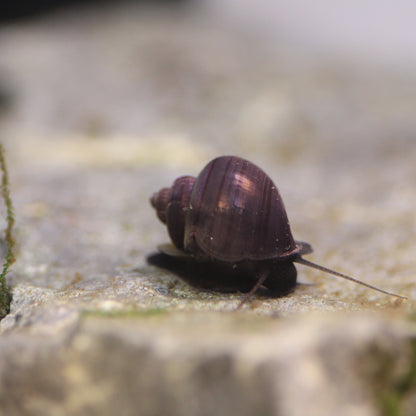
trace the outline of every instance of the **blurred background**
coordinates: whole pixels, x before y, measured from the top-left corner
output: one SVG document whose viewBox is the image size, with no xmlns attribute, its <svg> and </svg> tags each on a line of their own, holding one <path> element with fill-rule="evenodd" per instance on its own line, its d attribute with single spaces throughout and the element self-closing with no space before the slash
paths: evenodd
<svg viewBox="0 0 416 416">
<path fill-rule="evenodd" d="M 392 138 L 407 146 L 413 139 L 416 121 L 414 116 L 416 49 L 413 19 L 416 7 L 412 1 L 393 2 L 370 0 L 358 2 L 319 0 L 312 4 L 303 0 L 273 2 L 262 0 L 255 3 L 242 0 L 98 1 L 25 1 L 3 3 L 0 30 L 0 110 L 3 138 L 52 133 L 58 138 L 63 135 L 92 136 L 101 138 L 119 136 L 152 137 L 152 144 L 157 145 L 162 136 L 199 144 L 213 149 L 212 153 L 234 152 L 247 153 L 260 146 L 270 154 L 280 153 L 282 159 L 299 157 L 306 151 L 316 151 L 315 140 L 329 141 L 326 153 L 334 151 L 366 157 L 375 152 L 390 151 Z M 368 138 L 377 134 L 377 144 Z M 353 144 L 362 146 L 359 153 Z"/>
<path fill-rule="evenodd" d="M 264 414 L 276 408 L 278 413 L 305 414 L 320 400 L 328 401 L 319 414 L 374 414 L 359 402 L 394 390 L 399 392 L 385 397 L 395 403 L 411 389 L 413 361 L 399 356 L 412 348 L 401 340 L 408 315 L 415 317 L 416 151 L 416 2 L 409 0 L 279 0 L 212 0 L 106 1 L 0 0 L 0 141 L 5 145 L 16 217 L 17 260 L 7 277 L 13 292 L 11 312 L 2 322 L 2 329 L 17 329 L 17 343 L 6 344 L 0 399 L 7 396 L 11 406 L 20 405 L 18 414 L 55 414 L 69 408 L 69 414 L 81 414 L 77 409 L 103 409 L 100 415 L 120 410 L 134 402 L 146 409 L 160 409 L 152 414 L 187 414 L 180 409 L 201 409 L 200 414 L 237 396 L 238 414 Z M 366 288 L 298 266 L 299 285 L 291 295 L 280 298 L 259 297 L 248 307 L 257 321 L 247 320 L 246 309 L 241 314 L 228 314 L 240 301 L 240 294 L 203 293 L 182 281 L 174 274 L 146 261 L 169 236 L 148 202 L 150 196 L 182 174 L 196 175 L 211 158 L 225 154 L 241 155 L 262 167 L 273 178 L 284 200 L 294 238 L 311 243 L 315 251 L 307 259 L 410 298 L 402 303 Z M 126 311 L 126 318 L 136 311 L 144 311 L 143 319 L 126 319 L 125 334 L 110 312 Z M 328 312 L 371 310 L 368 321 L 357 316 L 350 321 Z M 269 315 L 277 325 L 275 331 L 257 323 Z M 310 326 L 311 312 L 325 312 Z M 414 396 L 410 395 L 408 415 L 414 415 Z M 397 321 L 397 333 L 383 317 Z M 199 321 L 198 311 L 207 311 L 207 320 Z M 295 315 L 306 319 L 286 321 L 282 318 Z M 43 343 L 32 342 L 35 334 Z M 160 321 L 151 317 L 162 312 Z M 18 355 L 9 360 L 9 351 Z"/>
<path fill-rule="evenodd" d="M 85 201 L 85 216 L 101 210 L 103 216 L 117 217 L 122 206 L 131 209 L 130 227 L 152 237 L 155 224 L 144 219 L 153 215 L 148 205 L 148 195 L 183 174 L 196 174 L 212 158 L 221 154 L 238 154 L 262 166 L 275 180 L 285 200 L 295 234 L 308 241 L 319 241 L 322 252 L 338 255 L 337 246 L 347 250 L 338 257 L 364 267 L 370 255 L 384 271 L 399 263 L 410 277 L 412 273 L 416 194 L 416 28 L 414 21 L 416 6 L 411 0 L 396 2 L 374 0 L 333 2 L 329 0 L 253 1 L 236 0 L 80 1 L 24 1 L 2 2 L 0 29 L 0 131 L 11 161 L 11 170 L 20 216 L 30 221 L 56 208 L 58 216 L 75 201 Z M 118 199 L 111 207 L 105 201 L 108 183 Z M 166 234 L 160 225 L 159 233 L 146 242 L 152 247 Z M 132 213 L 141 206 L 142 224 Z M 358 244 L 368 249 L 356 250 Z"/>
</svg>

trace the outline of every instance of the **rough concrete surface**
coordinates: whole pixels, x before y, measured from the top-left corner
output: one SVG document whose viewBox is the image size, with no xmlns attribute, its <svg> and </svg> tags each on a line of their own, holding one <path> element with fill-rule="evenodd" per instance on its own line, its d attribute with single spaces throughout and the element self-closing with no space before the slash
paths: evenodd
<svg viewBox="0 0 416 416">
<path fill-rule="evenodd" d="M 134 415 L 353 415 L 414 414 L 416 398 L 415 299 L 416 163 L 416 77 L 371 66 L 304 58 L 281 43 L 258 45 L 255 38 L 185 8 L 159 12 L 130 5 L 99 10 L 77 9 L 0 27 L 0 132 L 7 154 L 16 219 L 17 260 L 7 278 L 13 296 L 10 313 L 0 322 L 0 414 L 15 415 Z M 236 153 L 262 166 L 277 184 L 284 199 L 295 238 L 310 242 L 315 251 L 306 258 L 408 297 L 405 302 L 298 265 L 298 288 L 281 299 L 261 291 L 237 313 L 235 309 L 244 295 L 193 288 L 171 269 L 148 260 L 168 238 L 166 229 L 157 219 L 149 203 L 150 194 L 184 174 L 196 174 L 213 156 Z"/>
</svg>

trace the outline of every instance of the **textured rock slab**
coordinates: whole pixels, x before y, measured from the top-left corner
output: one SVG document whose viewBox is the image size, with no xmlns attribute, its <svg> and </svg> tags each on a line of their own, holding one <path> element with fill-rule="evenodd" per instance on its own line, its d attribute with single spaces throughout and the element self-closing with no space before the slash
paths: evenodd
<svg viewBox="0 0 416 416">
<path fill-rule="evenodd" d="M 5 333 L 0 340 L 1 359 L 0 364 L 0 404 L 7 415 L 77 415 L 81 414 L 108 415 L 119 413 L 126 415 L 251 415 L 255 414 L 270 415 L 378 415 L 383 393 L 390 393 L 394 385 L 407 377 L 414 360 L 409 337 L 416 334 L 414 326 L 399 325 L 388 319 L 359 314 L 346 317 L 342 315 L 318 316 L 283 321 L 233 313 L 162 313 L 155 310 L 151 313 L 124 314 L 117 316 L 85 315 L 68 329 L 45 336 L 27 329 Z"/>
<path fill-rule="evenodd" d="M 141 414 L 146 415 L 376 415 L 384 402 L 395 402 L 409 416 L 415 414 L 414 329 L 410 320 L 416 305 L 414 238 L 416 231 L 416 143 L 416 83 L 414 77 L 380 72 L 374 68 L 354 69 L 310 61 L 274 43 L 271 51 L 199 15 L 153 14 L 134 7 L 57 15 L 33 22 L 0 28 L 0 86 L 9 96 L 7 108 L 0 106 L 2 138 L 7 149 L 16 215 L 17 262 L 8 277 L 13 295 L 10 314 L 1 322 L 0 353 L 0 413 L 11 415 Z M 410 297 L 406 303 L 299 266 L 299 286 L 288 297 L 272 299 L 263 291 L 239 313 L 234 313 L 242 294 L 201 291 L 182 281 L 174 271 L 148 263 L 147 258 L 168 237 L 165 228 L 157 220 L 148 202 L 150 194 L 184 174 L 196 174 L 211 158 L 222 154 L 239 154 L 262 166 L 277 184 L 284 199 L 295 237 L 313 244 L 315 252 L 308 258 Z"/>
</svg>

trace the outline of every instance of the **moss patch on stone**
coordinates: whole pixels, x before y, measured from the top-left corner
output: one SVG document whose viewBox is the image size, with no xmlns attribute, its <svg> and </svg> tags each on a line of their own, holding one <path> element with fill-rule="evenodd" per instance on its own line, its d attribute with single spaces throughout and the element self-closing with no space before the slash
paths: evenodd
<svg viewBox="0 0 416 416">
<path fill-rule="evenodd" d="M 90 317 L 103 318 L 144 318 L 157 316 L 164 315 L 167 310 L 160 308 L 142 309 L 130 308 L 129 309 L 107 310 L 90 310 L 82 312 L 82 318 Z"/>
<path fill-rule="evenodd" d="M 380 405 L 383 416 L 412 416 L 414 411 L 414 405 L 412 405 L 416 400 L 416 339 L 412 339 L 410 344 L 411 350 L 411 361 L 408 369 L 402 377 L 383 391 L 380 396 Z"/>
<path fill-rule="evenodd" d="M 7 225 L 5 231 L 5 241 L 7 245 L 7 250 L 2 270 L 0 274 L 0 319 L 4 317 L 8 313 L 10 308 L 11 296 L 8 290 L 6 279 L 6 275 L 10 266 L 14 261 L 14 254 L 13 250 L 14 244 L 14 240 L 12 235 L 12 231 L 14 223 L 14 213 L 10 195 L 8 173 L 5 161 L 4 152 L 4 148 L 0 142 L 0 169 L 2 172 L 1 191 L 1 195 L 4 201 L 6 208 L 6 219 Z"/>
</svg>

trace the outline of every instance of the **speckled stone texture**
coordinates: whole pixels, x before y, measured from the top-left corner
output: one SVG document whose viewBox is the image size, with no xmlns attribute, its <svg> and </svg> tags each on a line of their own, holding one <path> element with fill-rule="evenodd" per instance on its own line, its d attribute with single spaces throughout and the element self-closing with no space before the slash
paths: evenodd
<svg viewBox="0 0 416 416">
<path fill-rule="evenodd" d="M 415 340 L 416 258 L 414 254 L 416 223 L 416 78 L 409 73 L 383 70 L 375 66 L 317 60 L 305 57 L 277 42 L 273 47 L 256 43 L 256 39 L 187 8 L 165 11 L 123 5 L 111 8 L 74 10 L 0 27 L 0 138 L 6 148 L 16 215 L 17 260 L 7 278 L 13 295 L 10 314 L 0 322 L 0 412 L 9 415 L 265 415 L 377 415 L 394 408 L 409 416 L 415 407 Z M 211 158 L 225 154 L 237 154 L 261 166 L 274 180 L 284 200 L 295 239 L 311 242 L 315 252 L 304 257 L 410 298 L 404 302 L 298 265 L 298 288 L 288 296 L 276 298 L 263 291 L 236 313 L 242 294 L 198 290 L 175 273 L 148 260 L 169 237 L 149 204 L 150 195 L 182 174 L 196 175 Z"/>
</svg>

